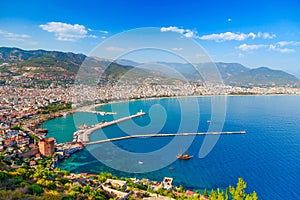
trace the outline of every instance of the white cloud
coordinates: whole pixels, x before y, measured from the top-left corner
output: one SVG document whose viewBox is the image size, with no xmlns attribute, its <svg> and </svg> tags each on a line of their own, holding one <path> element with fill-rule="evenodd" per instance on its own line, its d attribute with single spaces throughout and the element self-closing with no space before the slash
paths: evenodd
<svg viewBox="0 0 300 200">
<path fill-rule="evenodd" d="M 279 49 L 281 48 L 276 48 L 275 51 L 278 51 L 282 53 L 291 53 L 296 51 L 293 49 L 287 48 Z"/>
<path fill-rule="evenodd" d="M 270 50 L 279 52 L 284 53 L 291 53 L 296 51 L 294 49 L 286 48 L 280 48 L 275 45 L 272 45 L 272 43 L 269 47 Z"/>
<path fill-rule="evenodd" d="M 253 39 L 257 38 L 270 39 L 271 39 L 277 36 L 275 34 L 265 33 L 259 32 L 256 34 L 252 32 L 248 33 L 237 33 L 229 32 L 226 32 L 217 34 L 216 33 L 202 36 L 198 37 L 199 39 L 206 40 L 212 40 L 220 42 L 227 41 L 233 41 L 231 40 L 242 41 L 248 39 L 248 38 Z"/>
<path fill-rule="evenodd" d="M 2 36 L 7 39 L 13 41 L 26 41 L 24 40 L 30 38 L 30 36 L 26 34 L 18 34 L 10 32 L 3 30 L 0 29 L 0 36 Z"/>
<path fill-rule="evenodd" d="M 86 37 L 97 38 L 97 36 L 92 35 L 88 35 L 88 30 L 90 29 L 86 29 L 85 26 L 77 24 L 70 24 L 59 22 L 49 22 L 46 24 L 41 24 L 40 27 L 41 28 L 44 30 L 55 34 L 57 40 L 66 41 L 75 41 L 79 39 L 86 38 Z"/>
<path fill-rule="evenodd" d="M 254 45 L 243 44 L 237 47 L 237 49 L 239 49 L 243 51 L 247 51 L 256 50 L 261 48 L 265 48 L 269 46 L 267 45 L 262 44 Z"/>
<path fill-rule="evenodd" d="M 111 51 L 125 51 L 128 49 L 121 47 L 109 46 L 111 47 L 107 47 L 106 50 Z"/>
<path fill-rule="evenodd" d="M 106 34 L 110 33 L 109 32 L 105 30 L 99 30 L 99 32 Z"/>
<path fill-rule="evenodd" d="M 252 32 L 247 34 L 243 33 L 239 33 L 225 32 L 226 33 L 214 34 L 206 35 L 199 37 L 199 38 L 203 40 L 207 40 L 222 41 L 229 41 L 233 40 L 242 41 L 250 37 L 253 39 L 257 36 L 253 33 Z"/>
<path fill-rule="evenodd" d="M 238 33 L 228 32 L 220 33 L 216 33 L 200 36 L 197 35 L 197 32 L 193 31 L 189 29 L 180 28 L 176 26 L 171 26 L 167 27 L 161 27 L 160 31 L 163 32 L 175 32 L 179 33 L 188 38 L 195 38 L 203 40 L 211 40 L 219 42 L 236 40 L 237 41 L 243 41 L 250 38 L 251 39 L 261 38 L 264 39 L 272 39 L 276 37 L 276 36 L 277 35 L 266 32 L 262 32 L 254 33 L 253 32 L 247 33 Z M 227 21 L 230 22 L 232 21 L 231 18 L 228 18 Z"/>
<path fill-rule="evenodd" d="M 86 29 L 90 32 L 94 31 L 95 32 L 99 32 L 104 34 L 108 34 L 109 32 L 105 30 L 94 30 L 90 28 Z"/>
<path fill-rule="evenodd" d="M 291 53 L 296 51 L 294 49 L 286 48 L 281 48 L 280 45 L 272 44 L 268 45 L 264 44 L 259 44 L 253 45 L 243 44 L 235 48 L 242 50 L 243 51 L 251 51 L 260 49 L 264 48 L 272 51 L 276 51 L 282 53 Z"/>
<path fill-rule="evenodd" d="M 89 35 L 88 37 L 96 39 L 97 38 L 99 37 L 95 35 Z"/>
<path fill-rule="evenodd" d="M 258 38 L 268 39 L 272 39 L 276 37 L 276 35 L 275 34 L 271 34 L 267 32 L 263 33 L 262 32 L 258 32 L 257 35 Z"/>
<path fill-rule="evenodd" d="M 196 33 L 193 31 L 189 29 L 185 29 L 179 28 L 175 26 L 171 26 L 167 27 L 163 27 L 159 30 L 162 32 L 175 32 L 179 33 L 188 38 L 196 37 Z"/>
<path fill-rule="evenodd" d="M 300 42 L 290 41 L 280 41 L 276 43 L 281 47 L 288 46 L 292 45 L 290 46 L 296 46 L 300 45 Z"/>
<path fill-rule="evenodd" d="M 182 29 L 175 26 L 171 26 L 167 27 L 163 27 L 159 30 L 162 32 L 169 32 L 167 31 L 175 32 L 183 34 L 183 33 L 185 29 Z"/>
<path fill-rule="evenodd" d="M 174 51 L 182 51 L 184 49 L 180 47 L 175 47 L 171 49 Z"/>
</svg>

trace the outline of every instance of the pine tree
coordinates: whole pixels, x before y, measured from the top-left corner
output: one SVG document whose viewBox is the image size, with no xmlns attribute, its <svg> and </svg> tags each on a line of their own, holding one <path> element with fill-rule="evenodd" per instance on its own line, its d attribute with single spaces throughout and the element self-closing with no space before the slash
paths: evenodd
<svg viewBox="0 0 300 200">
<path fill-rule="evenodd" d="M 206 197 L 208 197 L 209 196 L 206 188 L 205 187 L 203 195 Z"/>
<path fill-rule="evenodd" d="M 217 196 L 216 192 L 212 189 L 209 196 L 209 200 L 217 200 Z"/>
<path fill-rule="evenodd" d="M 225 200 L 229 200 L 229 191 L 228 187 L 226 187 L 225 198 Z"/>
</svg>

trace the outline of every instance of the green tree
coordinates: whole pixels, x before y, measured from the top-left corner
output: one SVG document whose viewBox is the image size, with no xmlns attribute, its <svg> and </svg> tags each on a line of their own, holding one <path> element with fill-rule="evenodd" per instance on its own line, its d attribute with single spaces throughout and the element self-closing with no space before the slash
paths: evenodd
<svg viewBox="0 0 300 200">
<path fill-rule="evenodd" d="M 242 200 L 246 197 L 245 190 L 246 186 L 246 182 L 241 178 L 238 178 L 238 182 L 236 188 L 232 186 L 229 186 L 229 190 L 233 200 Z"/>
<path fill-rule="evenodd" d="M 81 192 L 81 188 L 82 190 L 81 186 L 77 185 L 73 185 L 71 189 L 73 191 L 77 192 Z"/>
<path fill-rule="evenodd" d="M 88 186 L 84 186 L 82 189 L 82 192 L 88 194 L 91 190 L 90 186 L 86 185 Z"/>
<path fill-rule="evenodd" d="M 203 194 L 205 197 L 209 197 L 209 195 L 206 188 L 205 187 Z"/>
<path fill-rule="evenodd" d="M 24 195 L 21 191 L 17 190 L 14 191 L 10 190 L 0 190 L 0 199 L 10 199 L 14 200 L 21 199 L 26 196 L 25 195 L 25 193 Z"/>
<path fill-rule="evenodd" d="M 60 200 L 62 199 L 62 195 L 58 192 L 53 190 L 48 190 L 50 191 L 45 192 L 45 194 L 44 194 L 42 199 L 45 200 Z"/>
<path fill-rule="evenodd" d="M 178 192 L 183 193 L 184 193 L 184 189 L 182 185 L 180 185 L 177 190 Z"/>
<path fill-rule="evenodd" d="M 46 180 L 45 182 L 45 186 L 49 189 L 54 190 L 56 189 L 56 185 L 55 182 L 54 182 L 50 180 Z"/>
<path fill-rule="evenodd" d="M 0 181 L 3 182 L 3 181 L 8 179 L 10 176 L 7 172 L 8 171 L 0 171 Z"/>
<path fill-rule="evenodd" d="M 224 196 L 224 192 L 218 188 L 217 191 L 217 200 L 225 200 Z"/>
<path fill-rule="evenodd" d="M 209 200 L 217 200 L 217 196 L 216 192 L 212 189 L 209 196 Z"/>
<path fill-rule="evenodd" d="M 32 186 L 31 184 L 28 188 L 28 193 L 31 194 L 39 196 L 40 195 L 43 193 L 43 189 L 40 185 L 34 184 Z"/>
<path fill-rule="evenodd" d="M 229 200 L 229 191 L 228 187 L 226 187 L 225 198 L 225 200 Z"/>
<path fill-rule="evenodd" d="M 247 194 L 245 200 L 258 200 L 258 196 L 257 196 L 256 192 L 254 192 L 250 194 Z"/>
</svg>

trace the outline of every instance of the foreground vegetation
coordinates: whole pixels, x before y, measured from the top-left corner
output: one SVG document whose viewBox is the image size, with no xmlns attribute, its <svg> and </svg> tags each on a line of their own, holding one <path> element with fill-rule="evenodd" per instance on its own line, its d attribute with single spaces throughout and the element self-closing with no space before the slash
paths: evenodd
<svg viewBox="0 0 300 200">
<path fill-rule="evenodd" d="M 0 163 L 0 199 L 49 199 L 53 200 L 72 199 L 110 199 L 103 190 L 101 186 L 108 178 L 126 181 L 127 188 L 126 192 L 133 194 L 128 199 L 140 199 L 156 194 L 176 199 L 199 199 L 222 200 L 227 200 L 231 199 L 236 200 L 254 200 L 258 199 L 257 195 L 255 192 L 248 194 L 245 192 L 246 184 L 242 178 L 240 177 L 236 186 L 230 186 L 224 190 L 218 189 L 208 192 L 205 188 L 204 192 L 195 191 L 193 195 L 189 196 L 186 196 L 186 191 L 182 186 L 178 187 L 175 187 L 173 191 L 169 191 L 161 188 L 155 191 L 151 191 L 151 183 L 146 184 L 133 182 L 131 178 L 119 178 L 112 175 L 112 174 L 103 172 L 97 175 L 89 175 L 85 174 L 77 175 L 72 174 L 59 168 L 51 169 L 48 164 L 47 164 L 50 158 L 44 158 L 38 165 L 31 167 L 23 163 L 22 165 L 14 168 L 12 167 L 8 167 L 5 159 L 1 158 Z M 114 188 L 117 190 L 122 190 L 119 188 Z M 135 195 L 138 191 L 139 196 Z"/>
</svg>

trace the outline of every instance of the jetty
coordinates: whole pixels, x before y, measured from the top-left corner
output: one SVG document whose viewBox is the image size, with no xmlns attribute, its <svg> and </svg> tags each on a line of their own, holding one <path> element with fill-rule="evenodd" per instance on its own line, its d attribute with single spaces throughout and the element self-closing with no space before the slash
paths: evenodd
<svg viewBox="0 0 300 200">
<path fill-rule="evenodd" d="M 79 112 L 87 112 L 96 114 L 104 116 L 105 115 L 115 115 L 119 113 L 115 112 L 108 112 L 100 111 L 91 110 L 87 111 L 76 111 Z"/>
<path fill-rule="evenodd" d="M 92 142 L 87 142 L 83 145 L 90 145 L 103 143 L 115 141 L 131 139 L 136 138 L 156 137 L 166 137 L 185 136 L 194 136 L 213 135 L 223 135 L 242 134 L 246 134 L 246 131 L 238 131 L 236 132 L 206 132 L 188 133 L 175 133 L 157 134 L 146 134 L 134 135 L 126 136 L 115 138 L 106 139 Z"/>
<path fill-rule="evenodd" d="M 96 104 L 94 105 L 87 106 L 81 107 L 80 107 L 74 110 L 74 112 L 87 112 L 97 114 L 99 114 L 103 116 L 106 115 L 114 115 L 118 113 L 116 112 L 109 112 L 101 111 L 97 111 L 94 109 L 100 106 L 105 105 L 103 104 Z"/>
<path fill-rule="evenodd" d="M 85 143 L 85 144 L 89 142 L 89 138 L 90 134 L 91 134 L 95 131 L 99 129 L 105 128 L 105 127 L 109 126 L 125 121 L 141 116 L 145 115 L 146 113 L 141 110 L 142 111 L 137 112 L 136 114 L 125 117 L 111 121 L 107 122 L 102 122 L 98 124 L 94 125 L 90 128 L 82 130 L 80 130 L 74 133 L 74 137 L 77 137 L 77 142 L 81 142 Z"/>
<path fill-rule="evenodd" d="M 75 112 L 87 112 L 96 114 L 100 114 L 101 116 L 108 115 L 114 115 L 118 113 L 116 112 L 111 112 L 97 111 L 89 110 L 85 111 L 83 110 L 79 110 Z"/>
</svg>

